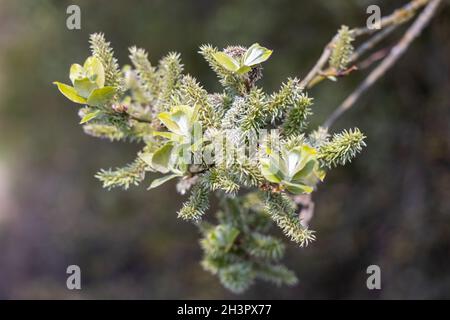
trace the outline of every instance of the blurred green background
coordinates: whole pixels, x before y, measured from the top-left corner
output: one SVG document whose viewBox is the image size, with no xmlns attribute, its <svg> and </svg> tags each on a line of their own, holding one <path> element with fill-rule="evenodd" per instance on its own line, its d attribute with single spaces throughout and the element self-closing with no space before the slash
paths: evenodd
<svg viewBox="0 0 450 320">
<path fill-rule="evenodd" d="M 174 1 L 87 1 L 1 0 L 0 9 L 0 298 L 121 298 L 125 299 L 230 298 L 298 299 L 321 298 L 450 298 L 450 10 L 447 1 L 439 14 L 396 66 L 336 124 L 333 130 L 358 126 L 367 136 L 368 147 L 351 165 L 332 171 L 314 195 L 316 210 L 311 226 L 317 233 L 318 240 L 304 250 L 290 244 L 285 262 L 301 279 L 296 287 L 276 287 L 259 282 L 242 296 L 236 296 L 223 289 L 216 278 L 201 269 L 197 229 L 190 224 L 176 219 L 176 213 L 184 197 L 177 195 L 172 183 L 150 192 L 145 190 L 148 182 L 127 192 L 119 190 L 105 191 L 93 176 L 98 169 L 120 166 L 132 160 L 140 146 L 95 139 L 84 134 L 78 122 L 77 107 L 62 96 L 50 82 L 57 80 L 67 82 L 70 63 L 83 61 L 88 55 L 88 34 L 102 31 L 111 42 L 121 65 L 129 62 L 127 48 L 133 44 L 147 49 L 153 62 L 169 51 L 180 51 L 187 72 L 198 78 L 208 90 L 220 89 L 214 75 L 197 53 L 198 46 L 207 42 L 221 47 L 230 44 L 248 45 L 257 42 L 275 50 L 273 56 L 265 66 L 262 84 L 268 92 L 275 90 L 287 77 L 304 76 L 340 25 L 358 26 L 365 23 L 368 4 L 380 4 L 383 16 L 403 4 L 406 0 L 384 1 L 367 0 L 311 1 L 286 0 Z M 337 83 L 325 83 L 308 92 L 315 101 L 311 129 L 320 124 L 365 75 L 357 73 Z M 369 291 L 366 287 L 366 267 L 377 263 L 382 269 L 382 291 Z M 81 7 L 83 29 L 72 32 L 66 28 L 66 7 L 74 3 Z M 66 266 L 78 264 L 82 271 L 82 291 L 69 291 L 66 287 Z"/>
</svg>

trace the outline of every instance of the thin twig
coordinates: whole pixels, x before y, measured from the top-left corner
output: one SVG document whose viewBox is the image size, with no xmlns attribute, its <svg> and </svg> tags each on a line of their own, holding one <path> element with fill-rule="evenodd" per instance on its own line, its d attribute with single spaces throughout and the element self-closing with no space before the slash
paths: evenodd
<svg viewBox="0 0 450 320">
<path fill-rule="evenodd" d="M 353 54 L 350 59 L 350 63 L 352 63 L 359 59 L 362 56 L 368 51 L 372 49 L 380 42 L 395 30 L 399 25 L 392 25 L 388 27 L 387 27 L 381 31 L 372 36 L 370 39 L 365 42 L 359 47 L 357 48 Z"/>
<path fill-rule="evenodd" d="M 323 127 L 328 128 L 335 122 L 337 118 L 354 105 L 360 96 L 381 77 L 382 77 L 387 70 L 392 67 L 395 63 L 403 54 L 416 37 L 418 37 L 422 31 L 434 15 L 439 4 L 440 4 L 441 0 L 431 0 L 423 11 L 406 32 L 400 41 L 392 49 L 389 54 L 369 75 L 354 92 L 347 97 L 344 101 L 330 116 L 324 123 Z"/>
<path fill-rule="evenodd" d="M 413 0 L 402 7 L 396 10 L 390 15 L 382 18 L 380 22 L 380 28 L 383 29 L 389 26 L 403 23 L 405 21 L 410 19 L 415 13 L 418 10 L 429 3 L 430 0 Z M 371 34 L 377 31 L 376 29 L 371 29 L 367 27 L 357 28 L 353 29 L 353 34 L 355 37 L 360 36 L 366 34 Z"/>
<path fill-rule="evenodd" d="M 152 120 L 142 118 L 129 114 L 128 114 L 130 119 L 132 119 L 139 122 L 148 123 L 150 124 L 153 123 Z"/>
<path fill-rule="evenodd" d="M 362 61 L 358 63 L 357 67 L 359 70 L 363 70 L 369 67 L 374 63 L 379 61 L 385 58 L 389 53 L 391 49 L 392 48 L 384 48 L 382 49 L 377 51 L 370 55 L 369 57 Z"/>
<path fill-rule="evenodd" d="M 333 47 L 333 45 L 337 38 L 336 34 L 331 41 L 326 45 L 319 59 L 314 66 L 307 75 L 300 83 L 300 86 L 304 88 L 309 85 L 312 80 L 320 73 L 327 62 L 331 54 Z"/>
</svg>

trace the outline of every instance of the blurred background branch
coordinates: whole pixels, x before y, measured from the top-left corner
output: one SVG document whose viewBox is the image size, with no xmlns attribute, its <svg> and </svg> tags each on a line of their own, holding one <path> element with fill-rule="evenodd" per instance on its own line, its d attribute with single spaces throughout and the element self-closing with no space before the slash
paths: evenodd
<svg viewBox="0 0 450 320">
<path fill-rule="evenodd" d="M 324 123 L 323 127 L 327 128 L 331 127 L 336 120 L 345 112 L 352 107 L 363 93 L 367 90 L 392 67 L 405 52 L 412 42 L 419 36 L 422 31 L 428 24 L 436 12 L 441 0 L 431 0 L 404 35 L 395 46 L 391 49 L 389 54 L 384 59 L 368 76 L 343 102 L 328 118 Z M 375 38 L 368 46 L 366 43 L 366 47 L 371 46 L 374 41 L 378 42 L 379 38 Z M 356 55 L 356 57 L 364 50 L 362 48 Z M 378 33 L 385 37 L 387 33 Z"/>
<path fill-rule="evenodd" d="M 383 17 L 379 23 L 379 28 L 375 28 L 361 27 L 352 29 L 350 32 L 354 38 L 365 35 L 376 33 L 375 35 L 357 48 L 348 63 L 353 63 L 367 51 L 371 49 L 399 26 L 403 24 L 412 18 L 420 8 L 427 4 L 429 0 L 413 0 L 405 5 L 401 8 L 396 10 L 391 14 L 385 17 Z M 336 34 L 330 42 L 326 45 L 322 54 L 317 62 L 301 82 L 301 86 L 310 88 L 326 78 L 323 74 L 330 75 L 336 72 L 332 67 L 327 70 L 323 70 L 333 52 L 333 50 L 339 38 L 339 34 Z"/>
</svg>

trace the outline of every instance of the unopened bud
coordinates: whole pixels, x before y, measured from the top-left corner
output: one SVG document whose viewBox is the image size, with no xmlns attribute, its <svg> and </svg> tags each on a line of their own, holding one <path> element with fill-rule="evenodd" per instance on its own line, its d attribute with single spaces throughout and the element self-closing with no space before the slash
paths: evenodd
<svg viewBox="0 0 450 320">
<path fill-rule="evenodd" d="M 113 103 L 112 108 L 115 112 L 122 113 L 123 113 L 127 112 L 128 108 L 126 105 L 120 104 L 114 104 Z"/>
</svg>

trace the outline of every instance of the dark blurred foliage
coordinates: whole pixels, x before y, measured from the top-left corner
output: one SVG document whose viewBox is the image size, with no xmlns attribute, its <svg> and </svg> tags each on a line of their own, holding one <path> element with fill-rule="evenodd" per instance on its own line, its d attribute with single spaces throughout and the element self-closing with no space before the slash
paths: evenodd
<svg viewBox="0 0 450 320">
<path fill-rule="evenodd" d="M 288 76 L 303 76 L 316 60 L 325 44 L 341 24 L 360 25 L 365 21 L 365 7 L 378 1 L 304 1 L 292 0 L 210 1 L 59 1 L 0 1 L 0 298 L 237 298 L 220 286 L 217 279 L 201 269 L 199 262 L 201 255 L 196 227 L 175 218 L 181 199 L 171 183 L 149 193 L 144 185 L 127 192 L 103 190 L 93 176 L 98 169 L 122 165 L 133 159 L 138 146 L 97 140 L 84 134 L 78 124 L 77 107 L 63 98 L 50 83 L 55 80 L 67 80 L 70 63 L 83 61 L 89 55 L 87 42 L 89 33 L 103 31 L 112 43 L 121 64 L 128 63 L 127 47 L 135 44 L 147 49 L 154 62 L 169 50 L 180 51 L 188 72 L 199 78 L 208 89 L 218 89 L 217 81 L 197 52 L 199 44 L 208 43 L 220 46 L 258 42 L 274 50 L 274 55 L 265 66 L 263 84 L 267 90 L 275 90 Z M 366 133 L 368 146 L 351 165 L 334 170 L 315 194 L 316 210 L 311 227 L 317 231 L 318 240 L 304 250 L 290 245 L 286 262 L 299 275 L 300 283 L 294 287 L 274 287 L 260 283 L 240 297 L 277 299 L 340 298 L 450 298 L 450 35 L 450 8 L 446 2 L 431 25 L 395 67 L 337 123 L 335 130 L 356 126 Z M 321 123 L 363 77 L 364 73 L 356 73 L 338 83 L 325 83 L 309 91 L 315 100 L 312 128 Z M 82 11 L 82 31 L 68 31 L 65 25 L 67 5 L 79 4 Z M 376 263 L 382 268 L 382 290 L 374 292 L 366 289 L 366 267 Z M 82 271 L 82 290 L 75 292 L 66 289 L 66 266 L 78 264 Z M 403 4 L 403 0 L 379 2 L 384 15 Z"/>
</svg>

